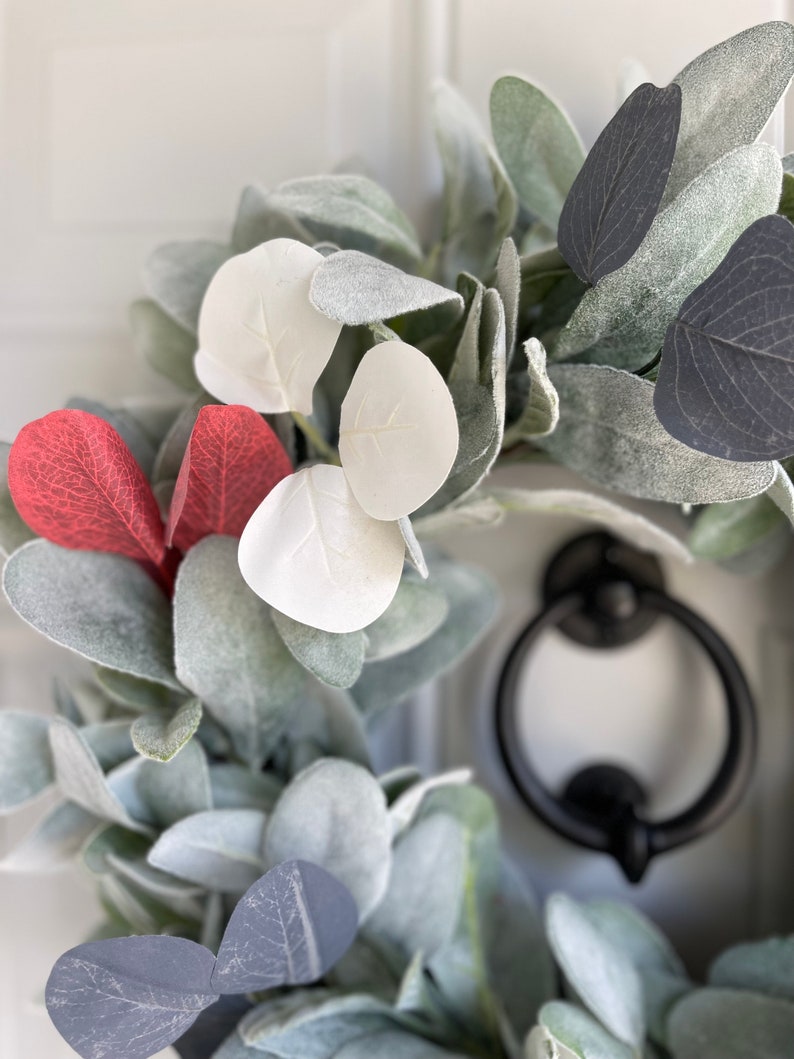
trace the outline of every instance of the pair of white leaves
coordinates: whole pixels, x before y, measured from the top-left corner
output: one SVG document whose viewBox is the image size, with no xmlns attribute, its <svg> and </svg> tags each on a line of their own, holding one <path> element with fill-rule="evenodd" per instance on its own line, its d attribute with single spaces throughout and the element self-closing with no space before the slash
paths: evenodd
<svg viewBox="0 0 794 1059">
<path fill-rule="evenodd" d="M 422 352 L 398 340 L 375 345 L 362 359 L 342 406 L 339 439 L 340 467 L 316 464 L 282 480 L 263 501 L 247 525 L 240 542 L 239 565 L 246 582 L 262 599 L 293 619 L 328 632 L 345 633 L 363 628 L 386 611 L 401 578 L 406 543 L 398 521 L 423 505 L 445 481 L 458 451 L 458 424 L 451 397 L 440 374 Z M 330 357 L 342 326 L 314 308 L 309 297 L 312 277 L 324 258 L 316 251 L 294 240 L 277 238 L 225 263 L 211 282 L 201 310 L 196 371 L 204 387 L 221 400 L 246 404 L 261 412 L 311 412 L 313 388 Z"/>
</svg>

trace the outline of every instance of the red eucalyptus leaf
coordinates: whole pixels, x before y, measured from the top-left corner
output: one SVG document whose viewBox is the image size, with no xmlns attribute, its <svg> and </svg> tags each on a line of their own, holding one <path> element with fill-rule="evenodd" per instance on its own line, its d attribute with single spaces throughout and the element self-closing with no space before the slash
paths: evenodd
<svg viewBox="0 0 794 1059">
<path fill-rule="evenodd" d="M 24 426 L 9 452 L 8 485 L 18 513 L 35 533 L 63 547 L 116 553 L 159 566 L 165 551 L 162 523 L 156 501 L 146 477 L 127 446 L 113 427 L 95 415 L 81 410 L 69 409 L 53 412 Z"/>
<path fill-rule="evenodd" d="M 239 405 L 207 405 L 199 411 L 176 483 L 166 530 L 167 543 L 185 551 L 210 534 L 220 534 L 239 537 L 256 508 L 277 483 L 293 471 L 288 454 L 269 425 L 251 408 Z"/>
</svg>

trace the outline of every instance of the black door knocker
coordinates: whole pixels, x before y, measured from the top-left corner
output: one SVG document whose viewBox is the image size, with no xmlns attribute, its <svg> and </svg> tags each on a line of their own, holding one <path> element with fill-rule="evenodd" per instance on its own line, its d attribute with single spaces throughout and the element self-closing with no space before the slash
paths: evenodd
<svg viewBox="0 0 794 1059">
<path fill-rule="evenodd" d="M 666 594 L 658 560 L 598 531 L 573 539 L 552 558 L 543 580 L 544 610 L 523 629 L 508 653 L 498 684 L 495 717 L 498 745 L 504 764 L 521 798 L 546 825 L 576 844 L 614 856 L 630 883 L 640 882 L 652 857 L 692 841 L 716 827 L 732 812 L 745 792 L 752 774 L 756 750 L 756 719 L 752 697 L 743 672 L 728 645 L 699 615 Z M 626 645 L 644 634 L 661 614 L 672 618 L 697 640 L 714 665 L 723 686 L 729 731 L 722 761 L 706 788 L 689 808 L 665 820 L 651 821 L 642 816 L 647 794 L 634 776 L 622 767 L 606 764 L 589 765 L 571 777 L 561 795 L 552 794 L 541 782 L 524 751 L 518 729 L 518 685 L 523 666 L 544 631 L 555 626 L 579 644 L 602 649 Z"/>
</svg>

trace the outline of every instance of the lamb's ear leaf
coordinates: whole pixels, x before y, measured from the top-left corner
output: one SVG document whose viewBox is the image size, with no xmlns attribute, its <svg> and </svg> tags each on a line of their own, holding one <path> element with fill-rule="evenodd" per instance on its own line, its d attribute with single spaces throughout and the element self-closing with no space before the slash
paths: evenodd
<svg viewBox="0 0 794 1059">
<path fill-rule="evenodd" d="M 122 1055 L 127 1059 L 143 1059 L 168 1046 L 190 1027 L 201 1011 L 219 999 L 209 983 L 216 959 L 208 949 L 184 938 L 160 936 L 139 936 L 90 942 L 71 949 L 57 960 L 47 983 L 45 996 L 48 1012 L 57 1030 L 73 1049 L 83 1056 Z"/>
<path fill-rule="evenodd" d="M 276 610 L 272 610 L 272 620 L 285 645 L 296 660 L 322 682 L 334 687 L 348 688 L 359 678 L 364 661 L 367 639 L 361 630 L 347 633 L 330 633 L 299 622 Z"/>
<path fill-rule="evenodd" d="M 183 390 L 193 394 L 200 388 L 193 369 L 193 356 L 196 350 L 196 336 L 175 321 L 152 299 L 139 299 L 130 306 L 129 316 L 133 343 L 136 350 L 155 371 L 172 381 Z"/>
<path fill-rule="evenodd" d="M 443 813 L 436 813 L 407 830 L 394 847 L 392 870 L 387 891 L 366 928 L 374 937 L 381 938 L 401 952 L 407 963 L 417 952 L 428 958 L 452 939 L 457 927 L 464 898 L 467 836 L 458 821 Z M 444 864 L 444 870 L 439 873 L 438 864 Z"/>
<path fill-rule="evenodd" d="M 224 933 L 212 979 L 212 987 L 221 994 L 253 992 L 285 985 L 309 984 L 321 978 L 348 949 L 358 929 L 358 909 L 348 889 L 320 866 L 305 861 L 294 860 L 278 864 L 250 887 L 237 904 Z"/>
<path fill-rule="evenodd" d="M 522 408 L 516 420 L 505 432 L 503 444 L 507 447 L 518 442 L 546 436 L 554 431 L 559 418 L 559 399 L 556 391 L 548 376 L 546 364 L 547 358 L 546 350 L 537 338 L 530 338 L 524 344 L 523 349 L 527 362 L 527 374 L 510 373 L 509 380 L 512 400 Z"/>
<path fill-rule="evenodd" d="M 146 807 L 147 812 L 159 827 L 166 828 L 193 814 L 217 808 L 213 801 L 207 757 L 200 740 L 196 738 L 186 742 L 175 756 L 168 760 L 139 760 L 134 781 L 136 792 Z"/>
<path fill-rule="evenodd" d="M 244 253 L 263 243 L 275 238 L 291 238 L 311 246 L 315 241 L 314 236 L 292 215 L 271 205 L 268 194 L 265 190 L 255 185 L 249 185 L 242 190 L 234 225 L 231 242 L 235 253 Z"/>
<path fill-rule="evenodd" d="M 548 372 L 560 398 L 560 419 L 554 432 L 537 443 L 556 459 L 599 484 L 640 498 L 699 504 L 740 499 L 764 492 L 773 482 L 776 471 L 773 462 L 731 462 L 700 453 L 673 438 L 660 423 L 653 409 L 654 384 L 633 374 L 600 365 L 555 365 Z"/>
<path fill-rule="evenodd" d="M 0 862 L 0 871 L 31 873 L 41 873 L 59 870 L 71 862 L 72 858 L 79 853 L 85 841 L 101 822 L 95 815 L 87 812 L 72 802 L 66 801 L 60 803 L 37 824 Z"/>
<path fill-rule="evenodd" d="M 747 990 L 784 1000 L 794 1001 L 794 936 L 770 938 L 762 941 L 739 944 L 723 951 L 711 965 L 708 972 L 708 984 L 719 987 Z"/>
<path fill-rule="evenodd" d="M 734 147 L 755 142 L 794 74 L 794 30 L 788 22 L 774 21 L 754 26 L 716 45 L 693 60 L 673 79 L 682 91 L 682 114 L 677 148 L 663 203 L 667 204 L 704 169 Z"/>
<path fill-rule="evenodd" d="M 450 283 L 461 271 L 483 276 L 494 265 L 499 248 L 514 226 L 517 210 L 516 195 L 500 159 L 489 143 L 470 107 L 451 85 L 439 80 L 434 87 L 432 101 L 435 130 L 444 172 L 442 259 L 445 278 Z"/>
<path fill-rule="evenodd" d="M 200 700 L 193 698 L 181 705 L 173 714 L 165 713 L 148 713 L 137 718 L 132 724 L 131 731 L 133 745 L 139 754 L 159 762 L 167 762 L 179 753 L 196 732 L 202 717 L 202 706 Z"/>
<path fill-rule="evenodd" d="M 632 962 L 591 920 L 584 908 L 567 896 L 555 893 L 549 900 L 546 909 L 547 936 L 553 953 L 568 982 L 585 1005 L 616 1038 L 638 1049 L 644 1039 L 645 1029 L 642 982 Z"/>
<path fill-rule="evenodd" d="M 315 241 L 332 242 L 345 249 L 353 249 L 369 253 L 399 265 L 415 266 L 421 258 L 422 253 L 417 234 L 411 222 L 399 208 L 387 191 L 366 176 L 337 173 L 294 179 L 281 184 L 267 196 L 270 209 L 290 215 L 313 234 Z"/>
<path fill-rule="evenodd" d="M 755 1059 L 777 1059 L 788 1054 L 794 1034 L 794 1004 L 743 990 L 709 988 L 694 991 L 675 1004 L 669 1017 L 668 1026 L 670 1049 L 677 1059 L 745 1059 L 749 1055 Z"/>
<path fill-rule="evenodd" d="M 301 696 L 307 675 L 285 646 L 274 625 L 269 607 L 253 594 L 242 579 L 237 562 L 237 542 L 229 537 L 211 536 L 194 545 L 180 566 L 174 599 L 174 621 L 176 666 L 181 678 L 213 717 L 229 731 L 238 755 L 255 768 L 260 767 L 281 735 L 289 706 Z"/>
<path fill-rule="evenodd" d="M 296 776 L 285 789 L 269 818 L 265 836 L 265 855 L 270 864 L 293 859 L 307 860 L 329 870 L 349 889 L 363 918 L 373 911 L 385 892 L 391 866 L 391 826 L 383 793 L 375 778 L 361 766 L 339 759 L 325 758 L 314 762 Z"/>
<path fill-rule="evenodd" d="M 561 209 L 577 174 L 585 160 L 585 153 L 580 139 L 564 111 L 538 87 L 516 76 L 505 76 L 496 81 L 492 89 L 490 103 L 492 132 L 500 156 L 515 187 L 522 206 L 555 232 Z"/>
<path fill-rule="evenodd" d="M 498 596 L 495 585 L 485 574 L 473 567 L 439 558 L 430 563 L 431 583 L 443 591 L 449 607 L 449 614 L 435 633 L 418 646 L 393 657 L 367 664 L 351 693 L 358 706 L 368 715 L 374 715 L 411 694 L 428 681 L 441 674 L 473 647 L 488 627 L 496 612 Z"/>
<path fill-rule="evenodd" d="M 660 89 L 650 83 L 639 86 L 623 104 L 600 135 L 587 157 L 566 199 L 560 218 L 558 237 L 560 252 L 582 280 L 594 285 L 604 276 L 625 264 L 640 245 L 658 210 L 672 164 L 681 112 L 681 89 L 675 84 Z"/>
<path fill-rule="evenodd" d="M 368 662 L 394 657 L 423 643 L 441 627 L 449 612 L 449 603 L 443 592 L 436 586 L 420 582 L 414 577 L 404 576 L 393 600 L 383 615 L 365 629 L 367 641 L 366 658 Z"/>
<path fill-rule="evenodd" d="M 697 450 L 719 458 L 737 461 L 779 459 L 794 454 L 794 225 L 780 215 L 769 215 L 754 222 L 735 242 L 717 269 L 687 297 L 666 333 L 653 404 L 661 423 L 674 437 Z"/>
<path fill-rule="evenodd" d="M 173 321 L 192 334 L 196 334 L 200 308 L 204 295 L 212 277 L 231 254 L 230 248 L 226 245 L 204 240 L 169 242 L 155 249 L 146 261 L 144 269 L 144 282 L 152 299 Z"/>
<path fill-rule="evenodd" d="M 321 312 L 333 319 L 350 326 L 373 323 L 445 304 L 461 313 L 463 309 L 463 300 L 460 294 L 428 280 L 405 272 L 386 262 L 354 250 L 346 250 L 331 255 L 320 264 L 313 276 L 310 295 L 312 303 Z"/>
<path fill-rule="evenodd" d="M 11 447 L 10 443 L 0 442 L 0 557 L 5 558 L 35 536 L 33 532 L 22 519 L 15 506 L 8 487 L 8 459 Z"/>
<path fill-rule="evenodd" d="M 48 737 L 49 719 L 42 716 L 10 710 L 1 710 L 0 715 L 0 815 L 14 810 L 30 801 L 47 788 L 54 781 L 54 772 Z"/>
<path fill-rule="evenodd" d="M 34 540 L 17 550 L 7 561 L 3 576 L 3 586 L 11 605 L 21 617 L 48 638 L 97 664 L 182 691 L 182 687 L 173 672 L 171 620 L 169 603 L 162 591 L 137 563 L 125 557 L 98 552 L 83 552 L 63 548 L 43 540 Z"/>
<path fill-rule="evenodd" d="M 178 877 L 222 893 L 242 894 L 261 874 L 263 865 L 261 853 L 265 814 L 254 809 L 234 809 L 199 812 L 180 820 L 162 833 L 148 854 L 148 860 L 151 865 Z"/>
<path fill-rule="evenodd" d="M 553 1001 L 542 1006 L 538 1017 L 540 1026 L 550 1034 L 555 1044 L 563 1045 L 567 1053 L 580 1059 L 632 1059 L 636 1052 L 607 1032 L 599 1022 L 580 1008 L 567 1002 Z M 541 1056 L 545 1053 L 541 1051 L 537 1055 Z M 529 1059 L 534 1059 L 531 1051 Z"/>
</svg>

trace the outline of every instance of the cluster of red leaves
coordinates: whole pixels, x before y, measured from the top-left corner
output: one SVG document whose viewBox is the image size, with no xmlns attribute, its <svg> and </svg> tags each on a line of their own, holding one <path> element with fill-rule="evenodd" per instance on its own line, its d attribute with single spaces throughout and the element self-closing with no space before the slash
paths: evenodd
<svg viewBox="0 0 794 1059">
<path fill-rule="evenodd" d="M 120 435 L 105 420 L 82 410 L 58 410 L 23 427 L 9 452 L 8 487 L 20 516 L 35 533 L 62 547 L 118 553 L 142 563 L 165 589 L 170 590 L 180 554 L 211 533 L 239 536 L 257 506 L 277 483 L 293 471 L 289 457 L 269 425 L 253 409 L 236 405 L 208 405 L 200 410 L 184 456 L 165 527 L 148 480 Z"/>
</svg>

